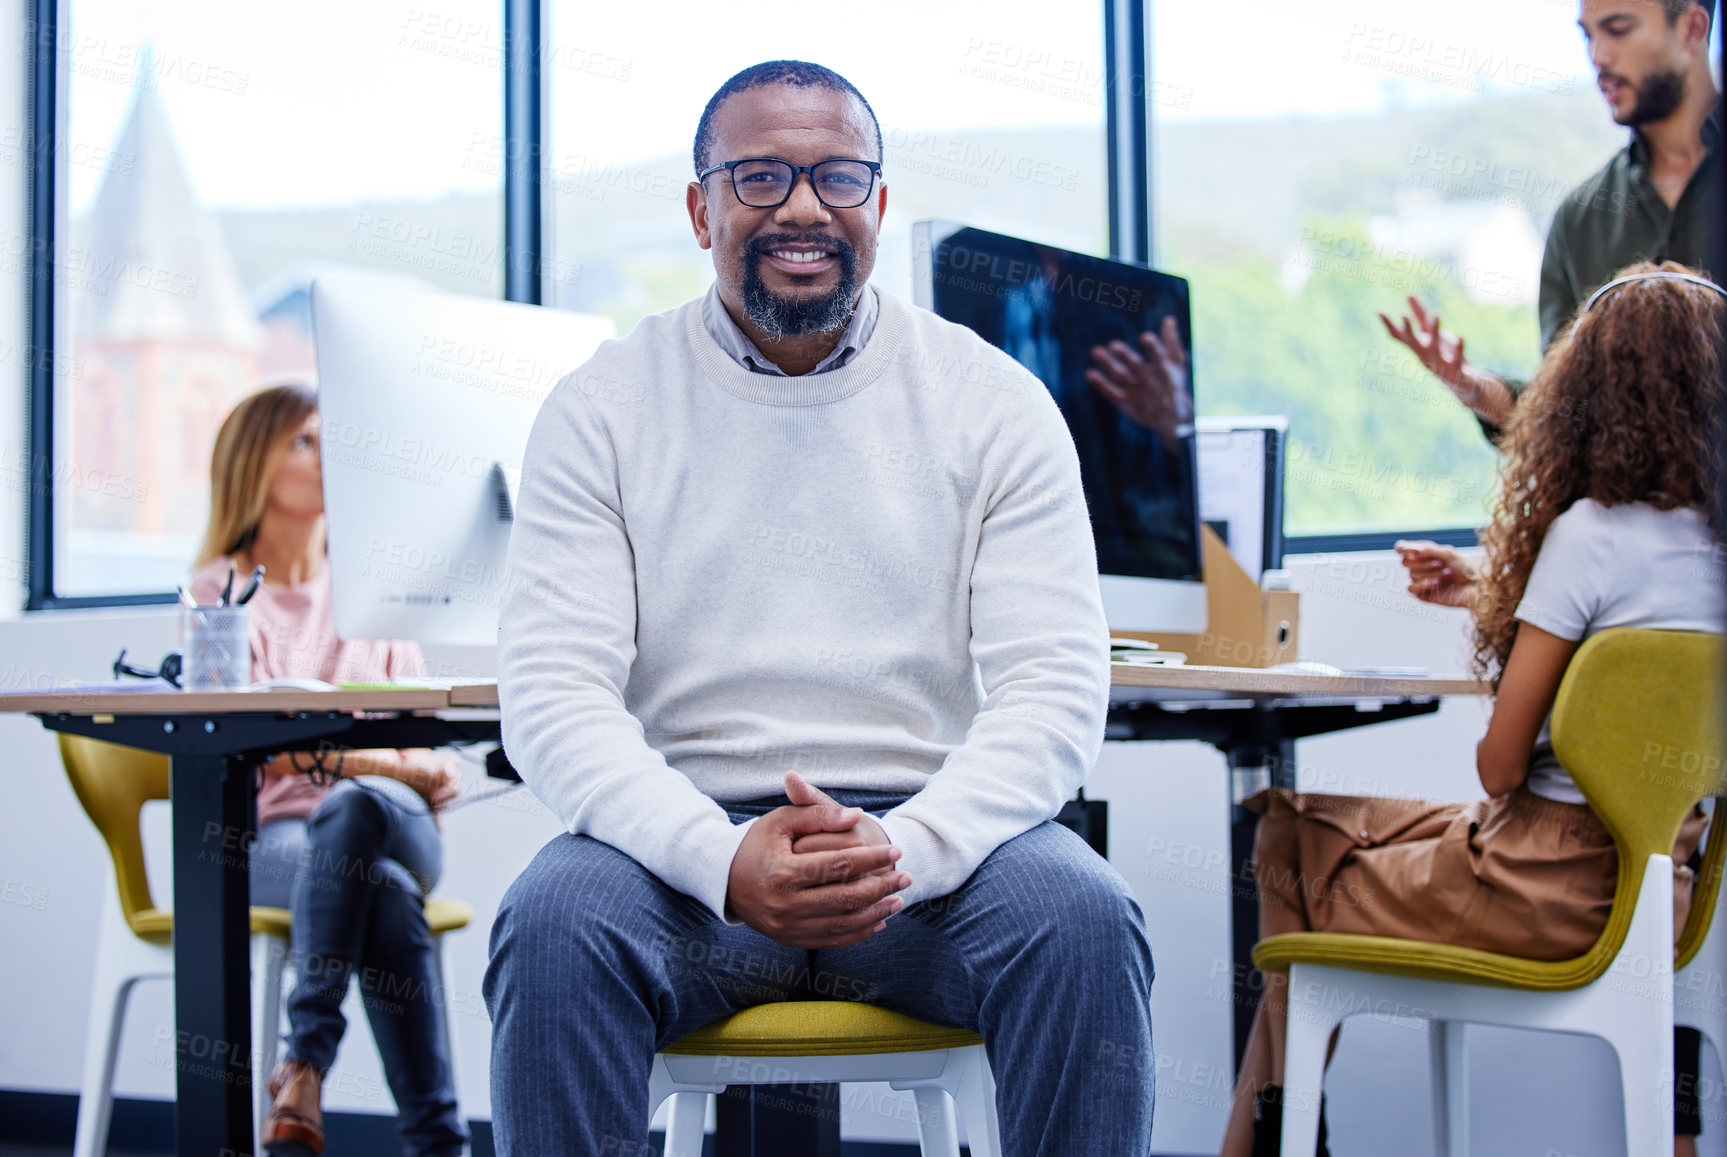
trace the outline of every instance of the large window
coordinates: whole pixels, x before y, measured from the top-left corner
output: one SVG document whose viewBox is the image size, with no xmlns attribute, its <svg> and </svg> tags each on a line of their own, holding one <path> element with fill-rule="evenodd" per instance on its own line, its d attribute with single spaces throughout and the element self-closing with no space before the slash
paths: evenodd
<svg viewBox="0 0 1727 1157">
<path fill-rule="evenodd" d="M 937 217 L 1101 254 L 1108 253 L 1102 3 L 1053 5 L 1025 0 L 890 0 L 863 8 L 828 7 L 765 19 L 744 18 L 743 10 L 689 2 L 604 6 L 561 0 L 549 5 L 548 47 L 541 63 L 549 84 L 550 143 L 543 161 L 550 235 L 544 301 L 612 316 L 625 331 L 644 315 L 669 308 L 703 291 L 713 278 L 711 254 L 696 248 L 685 207 L 696 122 L 709 96 L 734 72 L 767 59 L 816 60 L 848 77 L 871 102 L 882 124 L 888 209 L 873 282 L 908 299 L 912 293 L 912 223 Z"/>
<path fill-rule="evenodd" d="M 684 206 L 695 120 L 714 89 L 740 67 L 780 56 L 819 60 L 853 79 L 883 122 L 888 215 L 874 280 L 891 292 L 911 294 L 913 222 L 937 217 L 1100 254 L 1110 249 L 1104 4 L 887 0 L 864 13 L 833 9 L 767 22 L 683 0 L 644 6 L 542 2 L 538 46 L 507 33 L 499 0 L 456 0 L 436 7 L 309 0 L 285 20 L 210 1 L 64 0 L 56 47 L 52 464 L 52 511 L 38 499 L 32 526 L 52 528 L 52 586 L 33 576 L 36 604 L 170 589 L 189 565 L 205 517 L 208 455 L 215 429 L 234 400 L 267 380 L 312 368 L 307 286 L 320 273 L 366 274 L 490 297 L 503 291 L 505 170 L 529 157 L 513 210 L 537 208 L 542 301 L 610 316 L 623 328 L 701 292 L 712 280 L 711 256 L 694 245 Z M 1344 0 L 1305 10 L 1260 5 L 1249 15 L 1197 0 L 1152 3 L 1153 83 L 1143 86 L 1152 119 L 1154 263 L 1194 284 L 1195 385 L 1202 414 L 1285 413 L 1291 418 L 1288 530 L 1298 537 L 1471 527 L 1483 521 L 1496 459 L 1472 418 L 1384 332 L 1376 315 L 1419 295 L 1488 369 L 1525 377 L 1539 358 L 1535 303 L 1542 238 L 1560 197 L 1624 143 L 1597 96 L 1571 8 L 1468 0 L 1426 11 Z M 505 56 L 537 64 L 540 86 L 513 88 L 516 111 L 540 94 L 540 144 L 505 139 Z M 18 236 L 7 250 L 26 261 L 36 238 Z"/>
<path fill-rule="evenodd" d="M 56 39 L 62 117 L 58 137 L 55 315 L 54 595 L 70 597 L 171 590 L 187 573 L 207 516 L 209 459 L 216 429 L 235 401 L 272 379 L 314 371 L 308 289 L 316 276 L 361 274 L 491 297 L 502 291 L 501 166 L 478 142 L 496 138 L 503 117 L 501 10 L 490 0 L 455 0 L 435 6 L 308 0 L 273 15 L 218 0 L 142 5 L 132 0 L 72 0 Z"/>
<path fill-rule="evenodd" d="M 1625 144 L 1594 84 L 1573 5 L 1460 0 L 1445 5 L 1388 5 L 1378 0 L 1334 0 L 1319 6 L 1258 5 L 1244 30 L 1240 9 L 1199 0 L 1160 0 L 1154 6 L 1156 262 L 1194 282 L 1196 385 L 1202 413 L 1289 414 L 1288 530 L 1309 535 L 1477 526 L 1484 521 L 1496 459 L 1473 418 L 1381 327 L 1378 311 L 1397 316 L 1413 293 L 1465 339 L 1470 360 L 1508 376 L 1528 376 L 1540 355 L 1535 309 L 1540 259 L 1548 223 L 1567 190 Z"/>
</svg>

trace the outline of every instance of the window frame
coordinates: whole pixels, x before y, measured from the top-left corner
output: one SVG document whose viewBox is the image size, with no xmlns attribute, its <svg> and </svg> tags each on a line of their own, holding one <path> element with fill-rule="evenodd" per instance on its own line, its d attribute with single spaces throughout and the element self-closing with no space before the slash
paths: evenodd
<svg viewBox="0 0 1727 1157">
<path fill-rule="evenodd" d="M 177 600 L 173 592 L 68 596 L 55 590 L 55 384 L 53 372 L 57 317 L 54 297 L 55 247 L 63 221 L 56 145 L 64 129 L 63 74 L 59 66 L 58 31 L 66 8 L 77 0 L 32 0 L 27 18 L 31 35 L 29 125 L 31 167 L 28 224 L 31 247 L 28 329 L 32 354 L 27 386 L 27 449 L 31 484 L 25 488 L 26 611 L 170 604 Z M 505 150 L 503 276 L 506 300 L 539 305 L 545 298 L 546 203 L 540 177 L 550 117 L 541 52 L 547 27 L 542 0 L 500 0 L 504 20 L 503 109 Z M 1104 9 L 1108 223 L 1110 250 L 1114 258 L 1150 265 L 1154 258 L 1153 148 L 1156 116 L 1148 99 L 1153 0 L 1100 0 Z M 1287 554 L 1332 553 L 1389 549 L 1397 539 L 1422 537 L 1455 545 L 1475 545 L 1477 532 L 1469 527 L 1443 530 L 1300 536 L 1287 539 Z"/>
<path fill-rule="evenodd" d="M 32 0 L 28 31 L 31 37 L 29 120 L 31 170 L 28 208 L 31 264 L 28 304 L 29 362 L 27 420 L 30 483 L 26 516 L 27 611 L 118 606 L 156 605 L 176 601 L 174 592 L 155 592 L 65 597 L 54 590 L 55 538 L 56 384 L 53 372 L 58 320 L 55 296 L 55 256 L 62 225 L 61 176 L 57 145 L 64 128 L 62 89 L 66 79 L 59 68 L 59 30 L 64 5 L 58 0 Z"/>
<path fill-rule="evenodd" d="M 1479 532 L 1473 528 L 1444 528 L 1440 529 L 1391 532 L 1369 532 L 1285 537 L 1285 558 L 1302 555 L 1337 555 L 1391 550 L 1395 542 L 1405 540 L 1424 540 L 1455 547 L 1472 548 L 1479 545 Z"/>
</svg>

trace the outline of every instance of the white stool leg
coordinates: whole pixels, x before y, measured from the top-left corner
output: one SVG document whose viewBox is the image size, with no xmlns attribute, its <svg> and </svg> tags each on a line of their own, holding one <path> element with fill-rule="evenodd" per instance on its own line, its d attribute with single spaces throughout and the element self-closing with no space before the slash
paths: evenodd
<svg viewBox="0 0 1727 1157">
<path fill-rule="evenodd" d="M 662 1056 L 656 1054 L 650 1069 L 648 1112 L 651 1120 L 661 1104 L 670 1097 L 675 1089 L 675 1085 L 668 1073 Z"/>
<path fill-rule="evenodd" d="M 709 1094 L 685 1091 L 673 1093 L 669 1098 L 664 1157 L 700 1157 L 702 1151 Z"/>
<path fill-rule="evenodd" d="M 1286 1031 L 1281 1148 L 1284 1157 L 1314 1157 L 1317 1147 L 1324 1073 L 1331 1035 L 1340 1020 L 1331 1010 L 1321 1007 L 1300 1007 L 1294 996 L 1303 990 L 1300 964 L 1291 969 L 1287 991 L 1290 995 L 1288 1020 Z"/>
<path fill-rule="evenodd" d="M 1460 1022 L 1452 1023 L 1437 1020 L 1430 1022 L 1430 1052 L 1433 1126 L 1438 1157 L 1466 1157 L 1470 1147 L 1469 1102 L 1469 1084 L 1467 1060 L 1467 1024 Z"/>
<path fill-rule="evenodd" d="M 933 1086 L 919 1086 L 912 1090 L 916 1103 L 921 1157 L 959 1157 L 959 1140 L 954 1101 L 945 1090 Z"/>
<path fill-rule="evenodd" d="M 254 1115 L 254 1140 L 260 1141 L 263 1120 L 271 1105 L 267 1083 L 276 1063 L 280 1042 L 282 983 L 287 947 L 285 940 L 266 933 L 252 933 L 251 940 L 252 1034 L 257 1061 L 253 1069 L 255 1110 Z"/>
<path fill-rule="evenodd" d="M 968 1149 L 973 1157 L 1003 1157 L 997 1103 L 997 1090 L 983 1045 L 974 1045 L 958 1051 L 963 1066 L 954 1099 L 965 1122 Z"/>
</svg>

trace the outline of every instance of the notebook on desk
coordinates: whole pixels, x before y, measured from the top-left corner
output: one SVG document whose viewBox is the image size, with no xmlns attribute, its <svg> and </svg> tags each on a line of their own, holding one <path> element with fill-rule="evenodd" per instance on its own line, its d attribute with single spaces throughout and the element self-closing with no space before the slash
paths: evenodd
<svg viewBox="0 0 1727 1157">
<path fill-rule="evenodd" d="M 1163 649 L 1156 643 L 1138 639 L 1111 637 L 1110 642 L 1110 657 L 1112 663 L 1122 663 L 1139 666 L 1170 666 L 1185 665 L 1187 656 L 1183 653 Z"/>
</svg>

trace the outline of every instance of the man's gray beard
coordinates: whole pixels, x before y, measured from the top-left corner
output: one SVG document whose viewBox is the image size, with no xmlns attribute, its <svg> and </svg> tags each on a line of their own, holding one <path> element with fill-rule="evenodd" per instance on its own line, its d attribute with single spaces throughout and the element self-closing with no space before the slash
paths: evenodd
<svg viewBox="0 0 1727 1157">
<path fill-rule="evenodd" d="M 746 318 L 771 340 L 838 332 L 850 321 L 856 295 L 855 258 L 842 253 L 840 283 L 830 292 L 813 298 L 789 299 L 778 296 L 768 289 L 760 276 L 759 259 L 747 262 L 742 297 Z"/>
<path fill-rule="evenodd" d="M 1652 74 L 1638 87 L 1637 99 L 1625 122 L 1627 127 L 1635 127 L 1662 120 L 1673 113 L 1683 101 L 1686 89 L 1686 75 L 1681 71 L 1675 70 L 1671 72 Z"/>
</svg>

